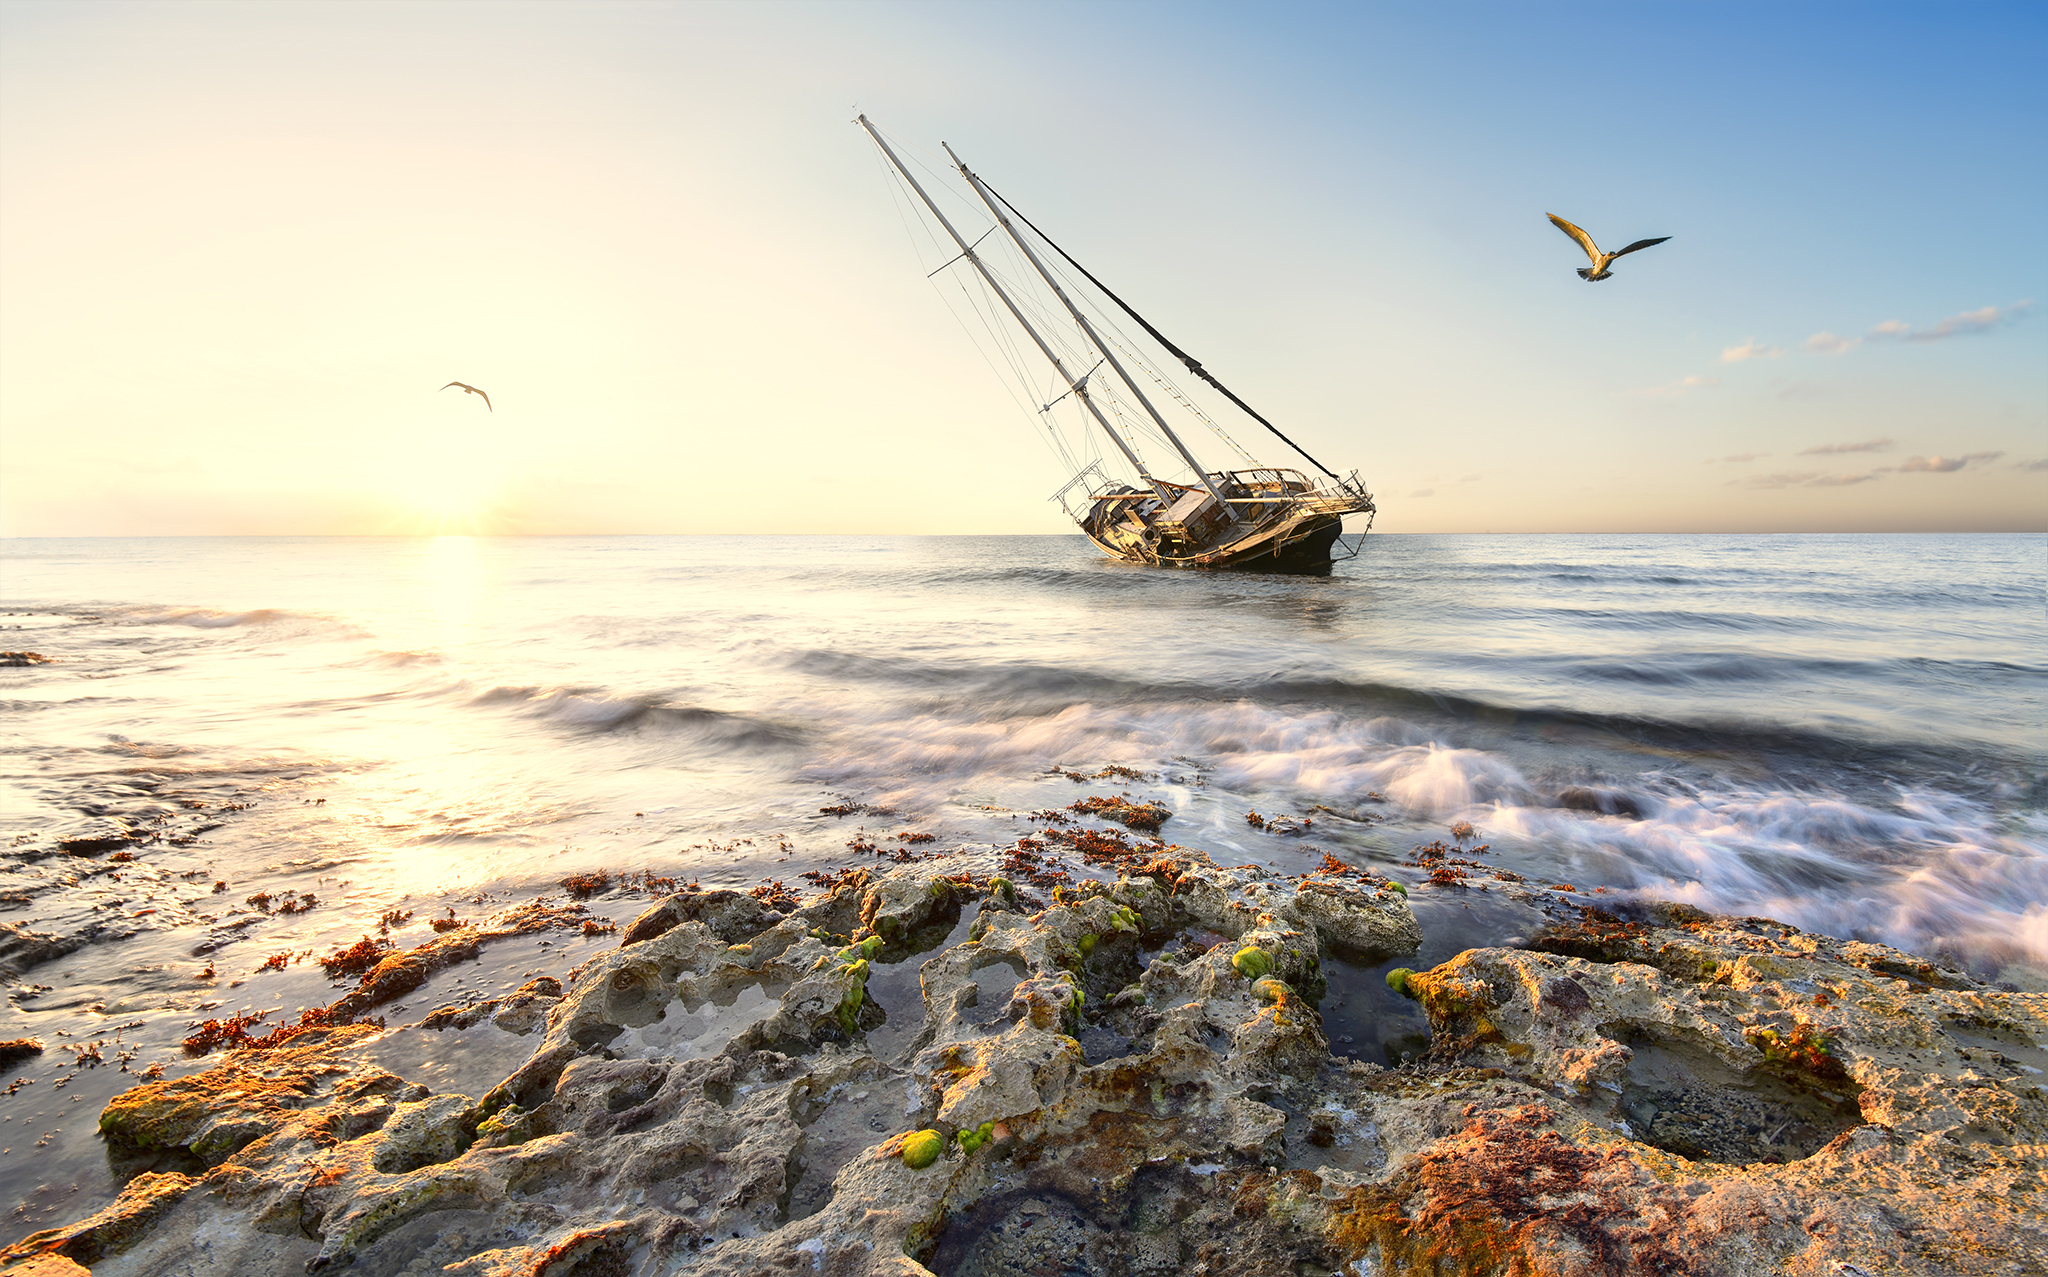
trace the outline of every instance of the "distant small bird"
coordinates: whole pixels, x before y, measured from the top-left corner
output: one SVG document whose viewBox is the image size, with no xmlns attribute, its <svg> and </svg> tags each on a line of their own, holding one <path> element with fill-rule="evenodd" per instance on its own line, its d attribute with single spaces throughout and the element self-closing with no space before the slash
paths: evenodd
<svg viewBox="0 0 2048 1277">
<path fill-rule="evenodd" d="M 1579 227 L 1553 214 L 1547 214 L 1549 220 L 1581 246 L 1591 260 L 1592 267 L 1577 269 L 1577 275 L 1590 282 L 1608 279 L 1611 274 L 1609 267 L 1612 262 L 1622 256 L 1667 241 L 1670 236 L 1639 240 L 1614 253 L 1602 253 L 1589 234 Z"/>
<path fill-rule="evenodd" d="M 444 391 L 449 388 L 458 387 L 462 389 L 467 393 L 478 395 L 484 398 L 488 409 L 494 413 L 488 394 L 477 388 L 458 381 L 449 383 L 440 389 Z"/>
</svg>

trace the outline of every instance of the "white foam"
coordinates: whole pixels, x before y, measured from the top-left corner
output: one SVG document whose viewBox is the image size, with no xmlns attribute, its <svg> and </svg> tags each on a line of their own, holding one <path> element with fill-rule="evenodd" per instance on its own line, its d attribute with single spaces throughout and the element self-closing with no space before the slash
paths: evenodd
<svg viewBox="0 0 2048 1277">
<path fill-rule="evenodd" d="M 1996 829 L 1983 809 L 1951 794 L 1901 793 L 1893 811 L 1866 806 L 1837 795 L 1753 789 L 1665 795 L 1646 819 L 1592 818 L 1577 812 L 1503 805 L 1476 815 L 1484 837 L 1520 839 L 1587 855 L 1608 881 L 1656 898 L 1678 900 L 1717 913 L 1767 916 L 1829 934 L 1876 940 L 1916 952 L 2048 963 L 2048 855 L 2037 845 Z"/>
<path fill-rule="evenodd" d="M 1888 806 L 1829 793 L 1763 786 L 1706 789 L 1654 770 L 1608 783 L 1627 792 L 1641 820 L 1555 808 L 1508 758 L 1438 740 L 1416 724 L 1393 718 L 1352 719 L 1336 711 L 1261 706 L 1250 703 L 1075 704 L 1041 716 L 890 715 L 878 705 L 825 734 L 801 777 L 886 794 L 889 802 L 936 806 L 967 788 L 1026 777 L 1053 761 L 1113 760 L 1172 769 L 1175 757 L 1192 756 L 1208 763 L 1211 788 L 1252 796 L 1281 794 L 1301 803 L 1347 801 L 1378 791 L 1403 818 L 1433 823 L 1470 818 L 1509 869 L 1529 858 L 1583 862 L 1574 877 L 1724 913 L 1768 916 L 1834 935 L 1875 940 L 1925 954 L 2048 964 L 2048 862 L 2038 830 L 2001 831 L 1983 807 L 1950 793 L 1902 790 Z"/>
<path fill-rule="evenodd" d="M 1432 743 L 1418 727 L 1390 718 L 1355 721 L 1333 711 L 1303 713 L 1242 703 L 1105 707 L 1083 702 L 1044 716 L 968 718 L 927 713 L 900 717 L 877 712 L 828 735 L 802 774 L 829 784 L 902 785 L 906 777 L 936 801 L 964 779 L 1028 774 L 1057 759 L 1168 759 L 1190 755 L 1214 762 L 1213 781 L 1240 790 L 1296 790 L 1325 801 L 1381 792 L 1418 816 L 1449 814 L 1479 803 L 1527 797 L 1531 787 L 1515 768 L 1495 754 Z"/>
</svg>

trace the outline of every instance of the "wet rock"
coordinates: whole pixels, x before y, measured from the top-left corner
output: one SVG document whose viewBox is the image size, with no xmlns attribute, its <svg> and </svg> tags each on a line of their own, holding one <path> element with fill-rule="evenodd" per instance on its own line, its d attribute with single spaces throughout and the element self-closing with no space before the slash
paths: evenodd
<svg viewBox="0 0 2048 1277">
<path fill-rule="evenodd" d="M 8 1068 L 41 1054 L 46 1046 L 41 1039 L 31 1037 L 11 1040 L 0 1041 L 0 1069 Z"/>
<path fill-rule="evenodd" d="M 1476 949 L 1402 983 L 1427 1009 L 1436 1038 L 1429 1062 L 1392 1071 L 1332 1058 L 1318 1016 L 1327 947 L 1392 949 L 1416 934 L 1404 899 L 1366 884 L 1305 882 L 1178 852 L 1126 878 L 1062 888 L 1044 910 L 1023 914 L 984 878 L 924 864 L 866 876 L 769 922 L 726 900 L 585 963 L 565 989 L 533 983 L 491 1008 L 546 1017 L 531 1058 L 482 1098 L 428 1095 L 355 1057 L 367 1028 L 317 1031 L 276 1052 L 237 1052 L 200 1076 L 131 1090 L 102 1115 L 110 1141 L 190 1154 L 196 1174 L 143 1177 L 107 1212 L 0 1252 L 0 1264 L 51 1253 L 91 1262 L 99 1277 L 146 1273 L 347 1272 L 820 1274 L 1295 1274 L 1307 1272 L 1825 1274 L 1853 1264 L 1888 1273 L 2021 1272 L 2048 1256 L 2042 1182 L 2048 997 L 1887 974 L 1910 957 L 1757 923 L 1668 910 L 1549 936 L 1559 949 Z M 916 962 L 916 1005 L 876 1006 L 869 979 Z M 891 1016 L 885 1056 L 868 1042 Z"/>
<path fill-rule="evenodd" d="M 384 958 L 362 976 L 358 987 L 329 1005 L 330 1019 L 355 1019 L 420 987 L 435 973 L 457 963 L 476 959 L 483 945 L 505 939 L 557 930 L 579 930 L 587 910 L 579 905 L 557 906 L 538 901 L 501 915 L 485 928 L 463 928 Z"/>
<path fill-rule="evenodd" d="M 781 920 L 782 915 L 747 894 L 725 889 L 687 891 L 668 896 L 641 913 L 622 933 L 620 944 L 625 947 L 656 938 L 684 922 L 697 922 L 727 944 L 743 942 Z"/>
<path fill-rule="evenodd" d="M 529 1034 L 544 1026 L 549 1012 L 562 998 L 562 987 L 558 981 L 548 976 L 527 983 L 497 1003 L 490 1020 L 499 1029 L 519 1035 Z"/>
<path fill-rule="evenodd" d="M 122 833 L 94 836 L 87 836 L 62 839 L 56 844 L 60 850 L 75 855 L 93 855 L 133 846 L 143 841 L 141 836 Z"/>
<path fill-rule="evenodd" d="M 62 1260 L 77 1264 L 98 1266 L 106 1257 L 126 1252 L 151 1232 L 199 1181 L 179 1173 L 144 1173 L 131 1180 L 114 1203 L 78 1224 L 37 1232 L 0 1252 L 0 1264 L 11 1277 L 19 1270 L 13 1266 Z M 60 1265 L 50 1270 L 58 1274 L 66 1271 Z"/>
<path fill-rule="evenodd" d="M 90 1270 L 61 1255 L 43 1255 L 33 1257 L 8 1270 L 10 1277 L 91 1277 Z"/>
<path fill-rule="evenodd" d="M 423 1167 L 450 1161 L 460 1155 L 476 1139 L 478 1123 L 473 1102 L 463 1095 L 440 1095 L 416 1101 L 397 1103 L 382 1125 L 382 1138 L 372 1160 L 373 1167 L 384 1174 L 399 1175 Z"/>
<path fill-rule="evenodd" d="M 454 1030 L 466 1030 L 491 1018 L 500 1006 L 498 998 L 463 1004 L 453 1004 L 437 1008 L 419 1021 L 419 1028 L 439 1031 Z"/>
<path fill-rule="evenodd" d="M 1556 795 L 1555 804 L 1561 808 L 1638 819 L 1642 818 L 1643 811 L 1635 798 L 1621 791 L 1575 786 L 1563 789 Z"/>
<path fill-rule="evenodd" d="M 1312 926 L 1326 944 L 1375 958 L 1412 952 L 1422 944 L 1423 935 L 1404 897 L 1388 887 L 1373 892 L 1346 881 L 1310 878 L 1299 887 L 1286 912 Z"/>
<path fill-rule="evenodd" d="M 529 1034 L 544 1026 L 548 1012 L 562 997 L 561 983 L 550 977 L 542 977 L 526 983 L 505 997 L 445 1006 L 436 1009 L 420 1020 L 418 1028 L 437 1030 L 466 1030 L 488 1020 L 501 1029 L 519 1035 Z"/>
<path fill-rule="evenodd" d="M 24 923 L 0 924 L 0 979 L 13 980 L 37 965 L 65 956 L 89 943 L 90 936 L 76 934 L 63 936 L 32 930 Z"/>
<path fill-rule="evenodd" d="M 1564 1099 L 1594 1128 L 1618 1132 L 1633 1161 L 1664 1179 L 1701 1184 L 1703 1201 L 1769 1202 L 1808 1219 L 1852 1214 L 1863 1192 L 1905 1193 L 1914 1204 L 1894 1229 L 1863 1220 L 1858 1235 L 1885 1247 L 1927 1228 L 1967 1232 L 1983 1253 L 2048 1254 L 2039 1179 L 2028 1169 L 2047 1142 L 2048 997 L 1995 990 L 1878 946 L 1813 935 L 1768 920 L 1716 918 L 1681 906 L 1650 909 L 1651 922 L 1592 917 L 1541 938 L 1552 951 L 1473 950 L 1410 980 L 1433 1020 L 1438 1059 L 1492 1068 Z M 1847 1255 L 1789 1232 L 1774 1239 L 1786 1255 Z M 1918 1258 L 1898 1271 L 1941 1272 L 1948 1263 L 1921 1246 L 1906 1245 Z M 1885 974 L 1901 962 L 1947 986 Z M 1999 1201 L 1973 1208 L 1977 1184 L 1998 1185 Z M 1951 1271 L 1998 1271 L 1975 1263 Z"/>
<path fill-rule="evenodd" d="M 134 1152 L 186 1152 L 210 1166 L 220 1164 L 251 1143 L 274 1131 L 288 1113 L 316 1106 L 347 1105 L 372 1096 L 379 1102 L 422 1090 L 379 1068 L 353 1068 L 342 1049 L 377 1032 L 371 1026 L 347 1026 L 309 1031 L 288 1047 L 266 1052 L 237 1052 L 216 1066 L 184 1078 L 147 1083 L 117 1096 L 101 1113 L 99 1128 L 110 1144 Z"/>
</svg>

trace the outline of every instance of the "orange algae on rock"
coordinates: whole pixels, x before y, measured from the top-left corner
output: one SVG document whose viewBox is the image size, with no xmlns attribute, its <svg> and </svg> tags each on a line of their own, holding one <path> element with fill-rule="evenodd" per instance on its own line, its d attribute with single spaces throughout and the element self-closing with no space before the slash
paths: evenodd
<svg viewBox="0 0 2048 1277">
<path fill-rule="evenodd" d="M 1512 1277 L 1572 1277 L 1585 1273 L 1692 1272 L 1697 1267 L 1667 1243 L 1655 1221 L 1682 1218 L 1686 1195 L 1656 1184 L 1618 1152 L 1590 1149 L 1566 1140 L 1551 1126 L 1552 1114 L 1542 1105 L 1530 1104 L 1474 1113 L 1462 1130 L 1433 1144 L 1388 1180 L 1342 1195 L 1332 1218 L 1331 1236 L 1347 1254 L 1347 1264 L 1375 1256 L 1379 1271 Z"/>
</svg>

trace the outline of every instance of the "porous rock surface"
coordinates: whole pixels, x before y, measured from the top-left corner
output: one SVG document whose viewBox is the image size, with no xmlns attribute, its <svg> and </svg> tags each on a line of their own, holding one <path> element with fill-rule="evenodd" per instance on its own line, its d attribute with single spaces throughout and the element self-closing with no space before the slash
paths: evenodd
<svg viewBox="0 0 2048 1277">
<path fill-rule="evenodd" d="M 359 1058 L 368 1025 L 311 1031 L 270 1052 L 241 1051 L 193 1078 L 141 1086 L 110 1104 L 101 1123 L 115 1147 L 187 1157 L 185 1169 L 140 1175 L 107 1211 L 0 1251 L 0 1264 L 62 1256 L 102 1276 L 324 1271 L 560 1277 L 630 1274 L 1128 1274 L 2025 1273 L 2048 1264 L 2041 1178 L 2048 1118 L 2039 1072 L 2048 996 L 1995 991 L 1890 950 L 1802 935 L 1782 925 L 1666 910 L 1634 923 L 1591 914 L 1520 949 L 1477 949 L 1407 980 L 1437 1034 L 1429 1062 L 1392 1071 L 1331 1057 L 1316 1011 L 1329 946 L 1397 955 L 1420 938 L 1404 896 L 1353 874 L 1290 879 L 1183 854 L 1034 902 L 1006 883 L 924 864 L 850 882 L 791 914 L 692 892 L 657 906 L 622 946 L 576 971 L 566 990 L 531 985 L 517 996 L 524 1015 L 546 1004 L 545 1032 L 529 1060 L 486 1096 L 435 1095 Z M 893 962 L 921 963 L 922 1022 L 890 1025 L 866 984 Z"/>
</svg>

